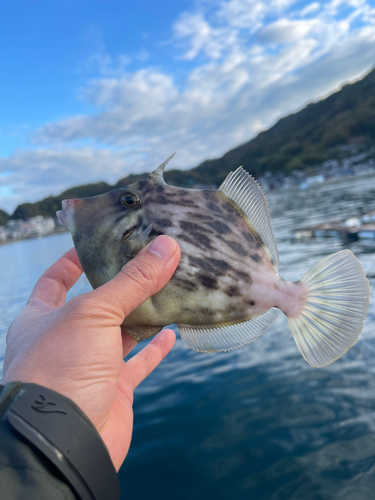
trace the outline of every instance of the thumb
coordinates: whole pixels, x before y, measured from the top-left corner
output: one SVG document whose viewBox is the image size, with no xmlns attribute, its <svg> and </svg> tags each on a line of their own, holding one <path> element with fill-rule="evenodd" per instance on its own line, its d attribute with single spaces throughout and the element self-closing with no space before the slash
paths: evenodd
<svg viewBox="0 0 375 500">
<path fill-rule="evenodd" d="M 176 241 L 169 236 L 159 236 L 146 247 L 132 260 L 126 264 L 115 278 L 95 290 L 91 292 L 95 297 L 95 302 L 100 304 L 104 308 L 119 316 L 119 324 L 123 323 L 124 318 L 145 301 L 165 286 L 172 276 L 178 264 L 180 256 L 180 250 Z"/>
</svg>

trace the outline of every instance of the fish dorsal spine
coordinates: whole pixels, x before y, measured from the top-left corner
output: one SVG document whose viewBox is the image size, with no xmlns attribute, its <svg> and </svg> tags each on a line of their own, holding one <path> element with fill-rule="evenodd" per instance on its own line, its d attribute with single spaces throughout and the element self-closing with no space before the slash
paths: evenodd
<svg viewBox="0 0 375 500">
<path fill-rule="evenodd" d="M 242 214 L 254 229 L 262 241 L 277 273 L 279 269 L 279 259 L 277 247 L 273 233 L 266 199 L 264 194 L 257 182 L 241 166 L 234 172 L 230 172 L 227 177 L 218 189 Z"/>
<path fill-rule="evenodd" d="M 154 171 L 150 174 L 147 180 L 153 182 L 157 184 L 166 184 L 165 180 L 164 179 L 164 170 L 166 166 L 169 162 L 175 155 L 177 153 L 174 153 L 166 160 Z"/>
</svg>

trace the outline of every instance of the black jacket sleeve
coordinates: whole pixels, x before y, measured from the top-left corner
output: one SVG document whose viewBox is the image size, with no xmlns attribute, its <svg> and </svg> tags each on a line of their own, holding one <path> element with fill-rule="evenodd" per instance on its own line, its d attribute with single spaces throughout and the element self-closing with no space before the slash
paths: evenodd
<svg viewBox="0 0 375 500">
<path fill-rule="evenodd" d="M 73 401 L 53 391 L 34 384 L 23 384 L 19 382 L 12 382 L 0 387 L 0 500 L 79 500 L 83 498 L 93 500 L 100 500 L 104 498 L 119 499 L 120 495 L 118 480 L 107 450 L 99 435 L 89 420 Z M 37 388 L 41 389 L 36 394 L 50 394 L 60 404 L 59 408 L 64 408 L 73 422 L 77 419 L 82 431 L 82 425 L 87 426 L 87 434 L 89 441 L 84 442 L 88 445 L 88 454 L 83 450 L 77 449 L 77 438 L 69 427 L 57 429 L 57 446 L 54 442 L 53 435 L 50 430 L 51 441 L 43 437 L 43 418 L 50 418 L 42 415 L 42 424 L 38 430 L 38 419 L 35 426 L 29 426 L 33 434 L 32 440 L 27 438 L 27 432 L 22 432 L 22 425 L 28 424 L 27 416 L 23 421 L 22 412 L 14 413 L 20 400 L 28 389 L 30 395 Z M 94 486 L 91 490 L 82 479 L 82 483 L 86 493 L 81 496 L 82 492 L 80 488 L 74 488 L 79 484 L 69 480 L 69 474 L 64 474 L 64 468 L 60 467 L 59 458 L 69 469 L 74 469 L 69 459 L 69 448 L 73 449 L 75 445 L 75 453 L 82 456 L 85 463 L 81 461 L 83 472 L 80 476 L 80 470 L 73 472 L 81 480 L 92 468 L 94 475 Z M 38 439 L 39 435 L 52 451 L 56 445 L 57 461 L 53 462 L 47 453 L 43 453 L 43 446 L 38 446 Z M 47 404 L 52 405 L 56 403 L 42 403 L 37 399 L 33 404 L 37 420 L 43 412 Z M 12 418 L 21 423 L 19 432 L 16 425 L 12 424 Z M 67 448 L 59 447 L 59 442 L 64 441 L 66 436 Z M 92 443 L 96 453 L 90 453 Z M 107 497 L 106 489 L 110 484 Z M 99 477 L 106 473 L 108 477 Z M 100 461 L 96 458 L 100 454 Z M 71 441 L 72 447 L 68 446 Z"/>
</svg>

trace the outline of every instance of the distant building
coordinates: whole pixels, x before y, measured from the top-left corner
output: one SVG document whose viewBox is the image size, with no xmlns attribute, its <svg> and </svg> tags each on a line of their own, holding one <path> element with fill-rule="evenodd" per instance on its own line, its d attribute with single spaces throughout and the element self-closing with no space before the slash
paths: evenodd
<svg viewBox="0 0 375 500">
<path fill-rule="evenodd" d="M 7 237 L 7 234 L 5 228 L 2 226 L 0 226 L 0 242 L 2 242 L 6 241 Z"/>
<path fill-rule="evenodd" d="M 35 216 L 27 220 L 24 224 L 24 229 L 28 236 L 41 236 L 49 233 L 54 231 L 55 227 L 55 223 L 52 217 Z"/>
<path fill-rule="evenodd" d="M 0 235 L 0 241 L 4 241 L 7 239 L 21 239 L 42 236 L 54 232 L 56 226 L 53 217 L 44 217 L 40 215 L 30 218 L 26 222 L 22 219 L 10 220 L 7 223 L 6 227 L 3 231 L 3 236 Z"/>
</svg>

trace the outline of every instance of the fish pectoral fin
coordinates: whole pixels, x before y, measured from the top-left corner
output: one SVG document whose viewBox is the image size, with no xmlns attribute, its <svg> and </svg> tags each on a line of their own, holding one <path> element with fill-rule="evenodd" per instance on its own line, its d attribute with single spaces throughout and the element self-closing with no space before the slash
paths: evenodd
<svg viewBox="0 0 375 500">
<path fill-rule="evenodd" d="M 179 329 L 181 337 L 184 343 L 194 350 L 202 352 L 216 352 L 229 351 L 246 345 L 254 341 L 264 333 L 276 319 L 278 315 L 271 309 L 266 312 L 252 319 L 239 323 L 224 326 L 200 327 L 185 325 L 177 325 Z"/>
<path fill-rule="evenodd" d="M 150 224 L 150 225 L 134 238 L 127 241 L 127 245 L 128 249 L 126 255 L 126 257 L 131 258 L 135 256 L 146 244 L 149 236 L 152 229 L 152 224 Z"/>
<path fill-rule="evenodd" d="M 264 194 L 257 182 L 240 166 L 235 172 L 231 172 L 224 181 L 218 190 L 239 210 L 254 229 L 262 241 L 277 272 L 279 268 L 279 259 L 277 247 L 274 237 L 266 199 Z"/>
</svg>

